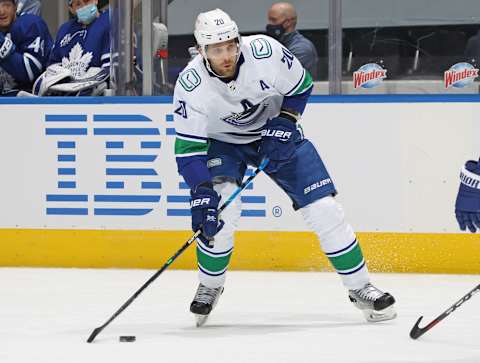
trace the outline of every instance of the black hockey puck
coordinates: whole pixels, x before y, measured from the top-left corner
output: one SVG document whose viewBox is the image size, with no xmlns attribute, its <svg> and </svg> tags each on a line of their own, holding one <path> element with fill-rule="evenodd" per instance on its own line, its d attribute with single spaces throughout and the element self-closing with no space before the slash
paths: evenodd
<svg viewBox="0 0 480 363">
<path fill-rule="evenodd" d="M 119 338 L 120 342 L 135 342 L 136 338 L 135 336 L 120 336 Z"/>
</svg>

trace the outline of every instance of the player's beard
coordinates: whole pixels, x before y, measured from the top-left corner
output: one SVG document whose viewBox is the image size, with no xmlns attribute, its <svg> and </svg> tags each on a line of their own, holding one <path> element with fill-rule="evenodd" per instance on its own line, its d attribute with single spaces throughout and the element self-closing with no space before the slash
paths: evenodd
<svg viewBox="0 0 480 363">
<path fill-rule="evenodd" d="M 219 65 L 215 65 L 217 66 L 212 67 L 215 73 L 222 77 L 229 78 L 234 76 L 236 69 L 236 64 L 235 60 L 230 60 L 228 61 L 223 62 Z"/>
<path fill-rule="evenodd" d="M 212 59 L 207 58 L 207 62 L 208 62 L 211 69 L 216 75 L 222 78 L 230 78 L 234 76 L 236 71 L 237 63 L 239 55 L 235 55 L 237 56 L 225 58 L 216 61 Z"/>
<path fill-rule="evenodd" d="M 233 76 L 235 73 L 235 69 L 236 67 L 235 62 L 231 62 L 223 65 L 223 76 L 228 78 Z"/>
</svg>

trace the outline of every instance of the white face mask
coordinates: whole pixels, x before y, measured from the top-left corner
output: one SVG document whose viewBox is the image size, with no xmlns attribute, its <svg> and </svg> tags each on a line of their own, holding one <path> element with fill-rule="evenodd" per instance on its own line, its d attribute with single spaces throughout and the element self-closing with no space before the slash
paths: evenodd
<svg viewBox="0 0 480 363">
<path fill-rule="evenodd" d="M 92 3 L 78 9 L 77 9 L 76 13 L 78 21 L 79 22 L 86 25 L 90 24 L 96 17 L 98 10 L 96 4 Z"/>
</svg>

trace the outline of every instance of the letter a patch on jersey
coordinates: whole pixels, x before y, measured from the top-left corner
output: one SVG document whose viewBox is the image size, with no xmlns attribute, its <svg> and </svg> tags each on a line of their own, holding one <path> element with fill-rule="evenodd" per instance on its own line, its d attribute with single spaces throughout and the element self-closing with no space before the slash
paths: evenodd
<svg viewBox="0 0 480 363">
<path fill-rule="evenodd" d="M 183 101 L 179 101 L 180 107 L 176 108 L 174 112 L 179 115 L 186 119 L 187 117 L 186 103 Z"/>
<path fill-rule="evenodd" d="M 270 86 L 262 80 L 260 80 L 260 85 L 262 89 L 262 91 L 268 89 L 270 89 Z"/>
</svg>

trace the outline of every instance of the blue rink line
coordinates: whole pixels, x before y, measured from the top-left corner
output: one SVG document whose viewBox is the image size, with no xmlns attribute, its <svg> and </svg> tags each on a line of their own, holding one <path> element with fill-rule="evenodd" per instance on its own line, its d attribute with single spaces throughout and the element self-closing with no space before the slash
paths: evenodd
<svg viewBox="0 0 480 363">
<path fill-rule="evenodd" d="M 309 98 L 309 103 L 425 103 L 476 102 L 480 102 L 480 94 L 398 94 L 394 95 L 390 94 L 374 94 L 370 95 L 340 95 L 336 96 L 324 95 L 314 95 Z M 107 97 L 24 97 L 10 97 L 0 98 L 0 105 L 25 104 L 67 105 L 94 104 L 172 104 L 173 100 L 172 96 L 140 96 L 136 97 L 130 96 L 111 96 Z"/>
</svg>

